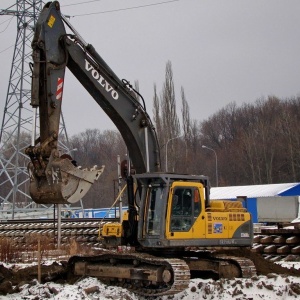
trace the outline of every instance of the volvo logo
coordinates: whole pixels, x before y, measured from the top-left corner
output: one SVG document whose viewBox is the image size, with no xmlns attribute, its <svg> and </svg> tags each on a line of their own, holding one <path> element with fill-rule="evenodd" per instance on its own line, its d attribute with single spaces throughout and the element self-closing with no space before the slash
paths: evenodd
<svg viewBox="0 0 300 300">
<path fill-rule="evenodd" d="M 113 88 L 104 78 L 86 59 L 85 61 L 85 69 L 89 72 L 90 72 L 93 78 L 104 88 L 107 93 L 111 94 L 112 98 L 115 100 L 116 100 L 120 97 L 119 96 L 118 92 L 113 89 Z"/>
<path fill-rule="evenodd" d="M 222 221 L 226 221 L 227 219 L 227 217 L 213 217 L 214 220 Z"/>
</svg>

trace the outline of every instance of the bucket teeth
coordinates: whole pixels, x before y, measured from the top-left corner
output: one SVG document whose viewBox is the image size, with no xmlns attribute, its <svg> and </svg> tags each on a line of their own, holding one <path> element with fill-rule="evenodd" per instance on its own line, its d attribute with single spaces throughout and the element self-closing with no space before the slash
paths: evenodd
<svg viewBox="0 0 300 300">
<path fill-rule="evenodd" d="M 38 176 L 32 166 L 29 166 L 30 182 L 30 194 L 33 200 L 34 201 L 39 204 L 71 204 L 80 200 L 88 191 L 92 185 L 100 176 L 104 170 L 104 166 L 98 167 L 96 165 L 89 169 L 82 169 L 74 166 L 70 159 L 66 158 L 53 158 L 49 160 L 44 176 Z"/>
</svg>

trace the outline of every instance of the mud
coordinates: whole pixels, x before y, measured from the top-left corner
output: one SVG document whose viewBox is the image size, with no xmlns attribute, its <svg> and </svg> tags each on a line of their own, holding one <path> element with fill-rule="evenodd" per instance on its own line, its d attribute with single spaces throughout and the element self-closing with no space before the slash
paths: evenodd
<svg viewBox="0 0 300 300">
<path fill-rule="evenodd" d="M 38 274 L 38 266 L 32 266 L 20 269 L 13 268 L 9 269 L 2 265 L 0 265 L 0 295 L 4 295 L 18 292 L 20 291 L 19 287 L 25 284 L 33 285 L 37 284 Z M 66 273 L 66 263 L 62 263 L 60 264 L 55 262 L 50 265 L 41 265 L 41 283 L 43 283 L 51 281 L 61 283 L 65 283 Z"/>
</svg>

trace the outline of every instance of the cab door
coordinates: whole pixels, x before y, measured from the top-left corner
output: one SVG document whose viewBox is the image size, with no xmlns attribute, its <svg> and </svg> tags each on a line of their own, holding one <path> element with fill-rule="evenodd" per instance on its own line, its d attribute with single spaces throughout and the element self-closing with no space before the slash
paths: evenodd
<svg viewBox="0 0 300 300">
<path fill-rule="evenodd" d="M 183 240 L 198 238 L 205 238 L 205 223 L 203 202 L 203 191 L 201 200 L 201 190 L 203 190 L 203 186 L 199 183 L 184 182 L 180 182 L 180 184 L 172 186 L 168 201 L 168 206 L 166 228 L 166 235 L 167 239 L 174 240 L 185 239 Z"/>
</svg>

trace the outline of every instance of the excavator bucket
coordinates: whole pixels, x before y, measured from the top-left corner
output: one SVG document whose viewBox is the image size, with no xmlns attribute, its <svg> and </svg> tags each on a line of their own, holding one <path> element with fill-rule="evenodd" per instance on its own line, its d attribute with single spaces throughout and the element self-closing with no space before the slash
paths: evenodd
<svg viewBox="0 0 300 300">
<path fill-rule="evenodd" d="M 59 157 L 61 158 L 55 158 L 52 154 L 51 156 L 45 172 L 45 176 L 38 176 L 36 173 L 32 163 L 29 164 L 30 186 L 30 194 L 33 200 L 34 201 L 39 204 L 71 204 L 80 200 L 88 191 L 92 185 L 100 176 L 104 170 L 104 166 L 98 169 L 96 165 L 89 170 L 87 169 L 81 169 L 75 166 L 69 158 Z"/>
</svg>

